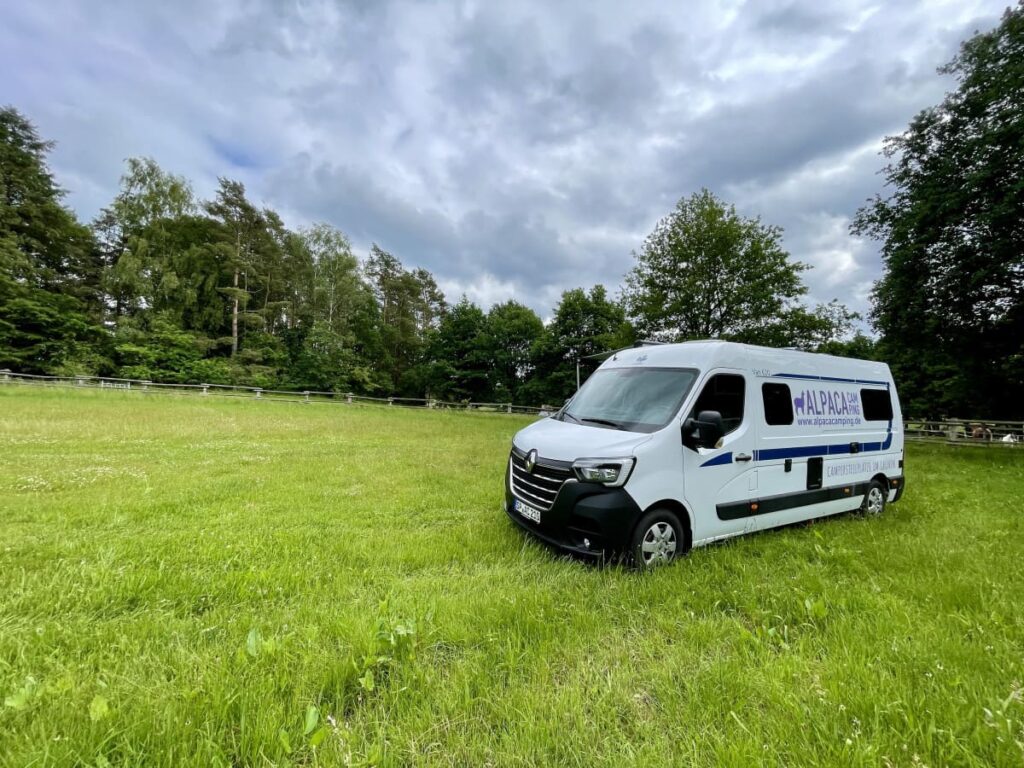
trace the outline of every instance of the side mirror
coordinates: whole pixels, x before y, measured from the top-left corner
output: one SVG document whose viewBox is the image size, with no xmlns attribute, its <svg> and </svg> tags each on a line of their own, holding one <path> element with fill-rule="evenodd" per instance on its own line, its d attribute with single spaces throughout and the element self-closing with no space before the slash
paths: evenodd
<svg viewBox="0 0 1024 768">
<path fill-rule="evenodd" d="M 724 435 L 725 431 L 722 417 L 719 411 L 703 411 L 698 414 L 697 424 L 701 446 L 707 448 L 715 448 Z"/>
<path fill-rule="evenodd" d="M 695 450 L 699 447 L 710 448 L 717 447 L 724 434 L 724 426 L 721 414 L 716 411 L 703 411 L 698 414 L 698 418 L 687 418 L 682 425 L 682 442 L 685 447 Z"/>
<path fill-rule="evenodd" d="M 681 429 L 681 439 L 683 446 L 691 450 L 696 451 L 698 446 L 699 437 L 696 419 L 692 418 L 686 418 L 683 423 Z"/>
</svg>

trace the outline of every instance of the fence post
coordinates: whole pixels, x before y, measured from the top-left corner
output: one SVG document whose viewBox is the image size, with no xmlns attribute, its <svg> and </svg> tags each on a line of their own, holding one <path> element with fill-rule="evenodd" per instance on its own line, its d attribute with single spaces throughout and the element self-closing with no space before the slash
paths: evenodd
<svg viewBox="0 0 1024 768">
<path fill-rule="evenodd" d="M 206 396 L 208 393 L 209 388 L 210 384 L 201 384 L 202 390 L 202 395 Z"/>
<path fill-rule="evenodd" d="M 353 401 L 353 395 L 350 391 L 346 396 L 346 402 L 350 405 Z"/>
<path fill-rule="evenodd" d="M 141 383 L 142 387 L 141 387 L 143 391 L 148 391 L 150 383 L 151 385 L 153 381 L 147 380 L 143 380 Z"/>
<path fill-rule="evenodd" d="M 310 393 L 309 391 L 305 391 L 303 392 L 304 398 L 304 403 L 309 403 L 310 401 Z"/>
<path fill-rule="evenodd" d="M 388 397 L 388 404 L 389 406 L 393 405 L 394 398 L 392 397 Z"/>
<path fill-rule="evenodd" d="M 2 369 L 0 372 L 0 380 L 7 382 L 11 381 L 10 374 L 11 373 L 10 369 Z"/>
<path fill-rule="evenodd" d="M 81 376 L 76 376 L 76 386 L 84 386 L 85 384 L 85 377 Z"/>
<path fill-rule="evenodd" d="M 433 399 L 429 399 L 428 402 L 428 409 L 434 409 L 436 406 L 436 401 Z"/>
<path fill-rule="evenodd" d="M 255 388 L 255 397 L 256 399 L 260 399 L 262 394 L 262 388 Z"/>
<path fill-rule="evenodd" d="M 511 414 L 512 412 L 512 405 L 510 402 L 507 406 L 506 413 Z"/>
</svg>

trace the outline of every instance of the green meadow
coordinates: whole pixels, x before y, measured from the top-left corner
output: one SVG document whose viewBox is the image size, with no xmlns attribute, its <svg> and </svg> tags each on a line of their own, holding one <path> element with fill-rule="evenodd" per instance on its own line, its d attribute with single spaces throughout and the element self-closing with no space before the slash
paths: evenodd
<svg viewBox="0 0 1024 768">
<path fill-rule="evenodd" d="M 1024 451 L 909 445 L 906 496 L 877 519 L 846 516 L 747 537 L 696 551 L 672 566 L 648 574 L 568 560 L 525 538 L 499 510 L 510 437 L 530 420 L 506 415 L 8 386 L 0 394 L 0 766 L 123 765 L 751 766 L 1020 766 L 1024 759 Z"/>
</svg>

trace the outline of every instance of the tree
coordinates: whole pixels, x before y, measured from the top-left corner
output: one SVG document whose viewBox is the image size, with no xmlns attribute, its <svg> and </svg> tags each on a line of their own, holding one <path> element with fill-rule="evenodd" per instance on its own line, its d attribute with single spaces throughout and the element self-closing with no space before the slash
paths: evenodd
<svg viewBox="0 0 1024 768">
<path fill-rule="evenodd" d="M 372 390 L 373 384 L 370 369 L 359 356 L 354 346 L 352 337 L 340 334 L 324 321 L 317 321 L 304 333 L 300 350 L 292 361 L 288 371 L 290 383 L 315 390 L 340 392 Z"/>
<path fill-rule="evenodd" d="M 0 365 L 28 372 L 98 372 L 109 364 L 105 359 L 106 334 L 99 324 L 102 312 L 99 259 L 91 233 L 61 203 L 63 192 L 54 181 L 45 159 L 53 144 L 40 139 L 34 126 L 13 107 L 0 108 Z"/>
<path fill-rule="evenodd" d="M 313 284 L 310 298 L 314 318 L 338 333 L 345 334 L 351 331 L 353 315 L 367 290 L 359 274 L 359 261 L 353 253 L 349 239 L 340 231 L 327 224 L 320 223 L 299 231 L 311 259 Z"/>
<path fill-rule="evenodd" d="M 816 351 L 821 353 L 866 360 L 880 360 L 878 342 L 862 332 L 858 331 L 849 338 L 844 340 L 832 340 L 821 345 Z"/>
<path fill-rule="evenodd" d="M 417 331 L 422 335 L 426 335 L 437 328 L 447 309 L 446 301 L 443 293 L 438 286 L 434 277 L 428 270 L 421 268 L 415 268 L 411 273 L 414 288 L 418 288 L 418 294 L 414 303 L 414 313 Z"/>
<path fill-rule="evenodd" d="M 819 304 L 812 311 L 801 305 L 787 309 L 775 323 L 767 324 L 761 331 L 758 337 L 749 339 L 764 346 L 784 347 L 794 347 L 805 351 L 824 352 L 828 349 L 837 350 L 856 339 L 855 324 L 862 319 L 861 315 L 850 310 L 836 299 L 826 304 Z M 855 345 L 848 349 L 856 349 Z"/>
<path fill-rule="evenodd" d="M 463 296 L 459 302 L 448 310 L 441 319 L 437 331 L 431 337 L 422 375 L 424 385 L 429 394 L 439 399 L 453 401 L 486 401 L 490 399 L 490 375 L 491 363 L 488 353 L 487 318 L 481 309 Z"/>
<path fill-rule="evenodd" d="M 192 365 L 202 357 L 202 352 L 194 335 L 183 330 L 173 318 L 160 313 L 149 313 L 143 317 L 127 318 L 118 326 L 115 341 L 115 350 L 120 366 L 119 375 L 129 378 L 145 379 L 155 381 L 189 381 Z"/>
<path fill-rule="evenodd" d="M 816 313 L 807 311 L 799 301 L 806 291 L 800 276 L 809 266 L 792 260 L 782 246 L 782 229 L 739 216 L 733 206 L 727 206 L 706 189 L 680 201 L 672 213 L 660 221 L 635 257 L 636 264 L 628 275 L 622 297 L 641 337 L 667 341 L 717 338 L 776 346 L 812 346 L 842 329 L 826 322 L 838 316 L 826 306 Z"/>
<path fill-rule="evenodd" d="M 290 282 L 296 268 L 305 268 L 304 253 L 292 249 L 294 233 L 287 230 L 279 214 L 271 209 L 263 208 L 260 218 L 264 225 L 257 258 L 255 274 L 262 297 L 261 303 L 253 312 L 261 318 L 260 330 L 273 335 L 279 330 L 287 326 L 293 310 Z M 293 258 L 298 258 L 301 263 L 295 264 Z"/>
<path fill-rule="evenodd" d="M 522 386 L 533 371 L 533 349 L 544 330 L 543 322 L 533 310 L 513 300 L 492 306 L 487 315 L 485 343 L 490 364 L 490 380 L 494 398 L 498 401 L 521 402 L 520 391 Z"/>
<path fill-rule="evenodd" d="M 196 212 L 194 197 L 190 186 L 184 178 L 168 174 L 152 158 L 128 158 L 127 168 L 120 180 L 120 190 L 111 205 L 103 209 L 93 224 L 104 263 L 104 289 L 112 301 L 114 317 L 130 316 L 143 311 L 161 311 L 180 307 L 179 278 L 173 264 L 177 248 L 182 246 L 168 232 L 175 222 Z"/>
<path fill-rule="evenodd" d="M 939 72 L 955 76 L 958 85 L 939 105 L 921 111 L 902 134 L 886 138 L 884 175 L 891 194 L 873 198 L 858 212 L 851 231 L 881 240 L 885 273 L 874 289 L 871 320 L 881 335 L 879 351 L 890 363 L 901 388 L 905 411 L 926 417 L 951 414 L 1018 419 L 1024 417 L 1024 233 L 1024 11 L 1023 2 L 1005 13 L 999 27 L 965 41 L 956 57 Z"/>
<path fill-rule="evenodd" d="M 259 325 L 264 320 L 258 314 L 247 311 L 257 284 L 259 251 L 268 242 L 267 223 L 263 215 L 246 197 L 243 183 L 220 177 L 218 191 L 215 200 L 205 203 L 206 212 L 220 223 L 222 228 L 221 258 L 231 278 L 229 286 L 223 286 L 218 290 L 230 300 L 231 310 L 230 342 L 232 357 L 238 354 L 240 340 L 240 325 Z M 250 289 L 250 277 L 253 283 Z"/>
<path fill-rule="evenodd" d="M 216 347 L 216 339 L 224 334 L 226 327 L 227 309 L 221 287 L 225 280 L 225 251 L 221 242 L 223 231 L 218 223 L 209 217 L 198 215 L 185 215 L 163 222 L 163 237 L 169 250 L 169 257 L 167 261 L 168 276 L 173 275 L 175 279 L 174 289 L 161 291 L 162 298 L 153 307 L 164 314 L 176 318 L 181 327 L 202 336 L 210 348 Z M 169 280 L 161 281 L 170 289 Z"/>
<path fill-rule="evenodd" d="M 553 318 L 534 347 L 533 357 L 536 368 L 535 374 L 520 390 L 523 402 L 559 404 L 576 391 L 577 364 L 581 366 L 584 378 L 593 368 L 592 361 L 586 360 L 588 356 L 622 347 L 632 343 L 635 337 L 634 331 L 627 321 L 624 309 L 617 303 L 609 299 L 605 287 L 597 284 L 588 293 L 581 288 L 563 292 Z"/>
<path fill-rule="evenodd" d="M 0 232 L 13 239 L 13 244 L 26 258 L 36 284 L 43 289 L 57 291 L 80 300 L 84 308 L 94 315 L 99 307 L 99 284 L 100 264 L 91 232 L 80 224 L 72 213 L 61 204 L 65 192 L 57 186 L 47 164 L 47 156 L 54 144 L 41 140 L 34 126 L 14 108 L 0 108 Z"/>
<path fill-rule="evenodd" d="M 358 261 L 345 234 L 327 224 L 319 223 L 301 230 L 286 250 L 293 253 L 288 277 L 296 319 L 302 322 L 289 328 L 289 340 L 299 341 L 293 353 L 289 379 L 299 384 L 321 390 L 347 391 L 372 389 L 373 385 L 368 356 L 373 348 L 377 330 L 377 309 L 372 292 L 360 275 Z"/>
<path fill-rule="evenodd" d="M 424 372 L 417 369 L 429 344 L 430 339 L 446 309 L 444 297 L 430 273 L 421 269 L 408 272 L 396 257 L 373 244 L 364 269 L 380 308 L 380 329 L 381 351 L 378 369 L 384 374 L 390 390 L 417 397 L 423 394 Z"/>
</svg>

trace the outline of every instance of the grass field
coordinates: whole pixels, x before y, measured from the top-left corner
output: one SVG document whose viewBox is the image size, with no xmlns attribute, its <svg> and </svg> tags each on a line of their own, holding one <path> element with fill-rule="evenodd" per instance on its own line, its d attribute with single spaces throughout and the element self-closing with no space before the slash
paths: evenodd
<svg viewBox="0 0 1024 768">
<path fill-rule="evenodd" d="M 520 535 L 498 509 L 510 436 L 528 420 L 506 416 L 7 387 L 0 393 L 0 765 L 549 765 L 1010 766 L 1024 763 L 1024 472 L 1024 456 L 1012 451 L 909 446 L 907 495 L 879 519 L 843 517 L 711 546 L 666 569 L 647 575 L 564 560 Z"/>
</svg>

